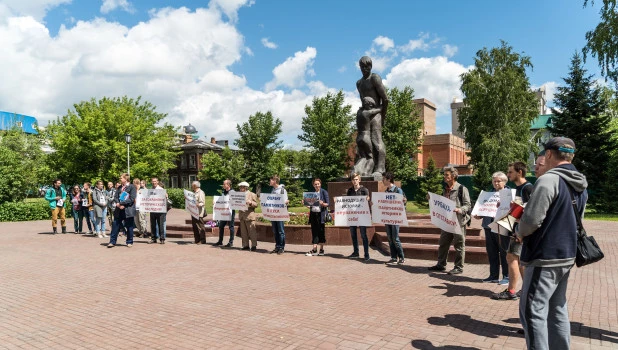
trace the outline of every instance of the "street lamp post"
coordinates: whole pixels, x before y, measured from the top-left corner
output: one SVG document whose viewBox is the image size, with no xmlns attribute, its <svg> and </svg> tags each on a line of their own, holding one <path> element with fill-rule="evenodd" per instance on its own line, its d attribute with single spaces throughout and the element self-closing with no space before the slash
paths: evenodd
<svg viewBox="0 0 618 350">
<path fill-rule="evenodd" d="M 130 151 L 131 135 L 128 133 L 126 133 L 125 136 L 125 141 L 127 145 L 127 172 L 130 178 Z"/>
</svg>

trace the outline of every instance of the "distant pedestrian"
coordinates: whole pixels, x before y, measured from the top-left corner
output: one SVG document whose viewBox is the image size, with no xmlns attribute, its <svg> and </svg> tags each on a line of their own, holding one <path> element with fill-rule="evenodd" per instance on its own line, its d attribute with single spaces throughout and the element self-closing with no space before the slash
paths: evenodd
<svg viewBox="0 0 618 350">
<path fill-rule="evenodd" d="M 71 203 L 71 211 L 74 222 L 74 234 L 82 234 L 83 224 L 82 197 L 82 193 L 81 189 L 78 185 L 74 185 L 72 189 L 70 195 L 69 195 Z"/>
<path fill-rule="evenodd" d="M 52 186 L 47 191 L 45 195 L 45 199 L 49 202 L 49 206 L 51 210 L 52 216 L 52 224 L 53 234 L 57 234 L 57 222 L 58 218 L 60 219 L 62 232 L 64 234 L 66 234 L 66 214 L 64 202 L 67 197 L 67 193 L 65 189 L 62 185 L 62 181 L 59 179 L 54 179 Z"/>
<path fill-rule="evenodd" d="M 94 212 L 92 196 L 92 190 L 90 182 L 84 182 L 82 190 L 82 210 L 83 216 L 86 220 L 88 228 L 88 234 L 93 235 L 94 233 L 95 220 L 94 219 Z"/>
<path fill-rule="evenodd" d="M 142 186 L 142 181 L 136 177 L 133 181 L 133 184 L 136 189 L 137 193 L 137 199 L 135 208 L 136 212 L 135 221 L 135 227 L 137 230 L 136 237 L 144 237 L 144 238 L 148 236 L 147 228 L 146 213 L 140 210 L 140 206 L 141 196 L 139 191 L 143 189 Z"/>
<path fill-rule="evenodd" d="M 102 180 L 97 181 L 94 189 L 92 193 L 95 223 L 95 234 L 100 238 L 108 237 L 105 233 L 105 222 L 107 214 L 107 199 Z"/>
</svg>

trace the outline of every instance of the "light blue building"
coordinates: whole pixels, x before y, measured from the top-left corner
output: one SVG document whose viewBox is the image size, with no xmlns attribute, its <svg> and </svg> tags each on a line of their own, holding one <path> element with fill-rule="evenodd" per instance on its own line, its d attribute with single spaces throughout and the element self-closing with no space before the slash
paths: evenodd
<svg viewBox="0 0 618 350">
<path fill-rule="evenodd" d="M 38 134 L 37 127 L 38 124 L 36 118 L 29 116 L 8 112 L 0 111 L 0 131 L 6 131 L 16 127 L 20 128 L 24 132 L 30 134 Z"/>
</svg>

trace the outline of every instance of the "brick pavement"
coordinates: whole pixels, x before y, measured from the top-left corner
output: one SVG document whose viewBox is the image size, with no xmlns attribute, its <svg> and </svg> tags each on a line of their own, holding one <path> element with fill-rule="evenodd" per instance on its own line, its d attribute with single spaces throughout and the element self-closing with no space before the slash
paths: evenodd
<svg viewBox="0 0 618 350">
<path fill-rule="evenodd" d="M 373 249 L 371 264 L 344 258 L 350 251 L 349 247 L 327 247 L 325 257 L 305 257 L 308 246 L 288 246 L 285 254 L 280 256 L 267 254 L 274 244 L 260 242 L 256 253 L 189 244 L 188 240 L 171 240 L 165 245 L 149 245 L 139 238 L 132 249 L 121 246 L 110 249 L 104 247 L 104 240 L 76 235 L 50 235 L 49 221 L 23 223 L 0 223 L 0 349 L 397 349 L 524 349 L 525 341 L 518 333 L 517 302 L 489 300 L 488 295 L 501 290 L 501 286 L 478 283 L 487 275 L 488 265 L 467 265 L 463 276 L 429 273 L 425 268 L 433 263 L 409 258 L 405 267 L 387 267 L 382 263 L 388 259 Z M 607 256 L 602 262 L 572 272 L 569 289 L 569 304 L 573 328 L 572 349 L 618 348 L 617 272 L 618 222 L 585 221 L 586 228 L 599 242 Z M 183 219 L 186 214 L 178 210 L 171 213 L 170 221 Z"/>
</svg>

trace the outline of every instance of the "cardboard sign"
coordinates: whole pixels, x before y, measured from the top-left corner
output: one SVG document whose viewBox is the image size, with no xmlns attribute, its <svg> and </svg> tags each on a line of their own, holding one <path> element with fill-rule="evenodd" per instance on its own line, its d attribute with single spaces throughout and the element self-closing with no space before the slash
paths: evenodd
<svg viewBox="0 0 618 350">
<path fill-rule="evenodd" d="M 161 213 L 167 213 L 167 204 L 166 189 L 142 189 L 139 191 L 140 205 L 140 212 Z"/>
<path fill-rule="evenodd" d="M 398 193 L 382 192 L 375 192 L 371 194 L 372 200 L 372 222 L 377 223 L 392 225 L 408 226 L 408 222 L 406 214 L 404 200 L 402 195 Z"/>
<path fill-rule="evenodd" d="M 429 204 L 432 225 L 433 224 L 446 232 L 450 232 L 455 234 L 462 235 L 463 233 L 457 217 L 457 214 L 454 210 L 456 209 L 456 203 L 448 198 L 429 192 L 430 197 Z"/>
<path fill-rule="evenodd" d="M 504 236 L 509 236 L 509 231 L 498 225 L 496 222 L 508 215 L 510 209 L 510 205 L 511 201 L 515 198 L 515 189 L 503 189 L 499 191 L 499 197 L 500 205 L 498 208 L 493 222 L 488 225 L 492 232 L 496 232 Z"/>
<path fill-rule="evenodd" d="M 229 195 L 230 209 L 233 210 L 237 210 L 244 211 L 248 210 L 247 204 L 246 201 L 246 192 L 244 192 L 230 191 L 228 197 Z"/>
<path fill-rule="evenodd" d="M 184 190 L 185 204 L 185 210 L 190 213 L 193 218 L 199 219 L 199 215 L 200 211 L 195 197 L 195 193 L 190 191 Z"/>
<path fill-rule="evenodd" d="M 289 221 L 289 214 L 285 203 L 287 200 L 287 194 L 265 194 L 260 194 L 260 199 L 262 211 L 263 218 L 272 221 Z"/>
<path fill-rule="evenodd" d="M 472 216 L 495 217 L 496 213 L 498 209 L 498 204 L 500 201 L 500 192 L 489 192 L 481 191 L 476 202 L 472 211 Z"/>
<path fill-rule="evenodd" d="M 306 206 L 312 206 L 317 202 L 319 201 L 319 193 L 315 192 L 303 192 L 303 205 Z"/>
<path fill-rule="evenodd" d="M 231 221 L 232 216 L 232 212 L 230 206 L 229 196 L 214 196 L 213 203 L 213 220 L 220 221 Z"/>
<path fill-rule="evenodd" d="M 335 226 L 372 226 L 371 217 L 371 213 L 369 209 L 369 204 L 365 196 L 342 196 L 334 198 L 335 208 L 334 218 L 335 220 Z"/>
</svg>

